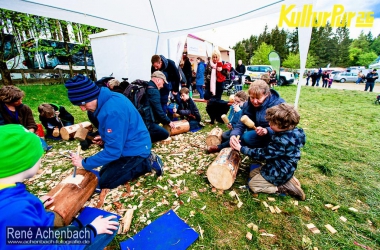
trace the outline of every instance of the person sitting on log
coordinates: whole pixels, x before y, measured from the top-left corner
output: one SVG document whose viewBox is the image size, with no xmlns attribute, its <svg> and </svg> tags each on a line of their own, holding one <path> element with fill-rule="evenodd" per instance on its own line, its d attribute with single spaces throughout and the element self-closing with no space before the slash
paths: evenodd
<svg viewBox="0 0 380 250">
<path fill-rule="evenodd" d="M 241 135 L 242 144 L 251 148 L 263 147 L 267 145 L 273 132 L 265 118 L 266 110 L 271 107 L 279 104 L 285 102 L 280 96 L 274 89 L 270 89 L 268 84 L 262 80 L 255 80 L 250 86 L 248 92 L 249 97 L 247 102 L 243 105 L 242 110 L 242 116 L 247 115 L 254 123 L 257 129 L 250 128 L 246 125 L 243 122 L 239 121 L 231 132 L 230 136 L 230 140 L 237 140 L 237 135 Z"/>
<path fill-rule="evenodd" d="M 229 147 L 229 140 L 231 132 L 236 125 L 240 120 L 242 113 L 242 109 L 241 109 L 246 102 L 248 98 L 248 95 L 243 91 L 238 91 L 234 96 L 234 103 L 230 108 L 228 119 L 230 121 L 227 125 L 228 131 L 223 132 L 222 137 L 222 143 L 218 145 L 208 147 L 207 151 L 209 152 L 207 153 L 213 153 L 218 152 L 224 148 Z"/>
<path fill-rule="evenodd" d="M 69 126 L 74 124 L 74 117 L 62 106 L 61 106 L 54 104 L 50 104 L 44 103 L 40 105 L 39 104 L 38 111 L 40 115 L 39 114 L 39 119 L 44 127 L 46 131 L 45 138 L 53 139 L 56 140 L 60 140 L 61 138 L 58 132 L 58 135 L 54 134 L 53 136 L 53 132 L 55 128 L 59 131 L 62 127 Z"/>
<path fill-rule="evenodd" d="M 19 124 L 9 124 L 0 127 L 0 163 L 0 232 L 1 238 L 0 245 L 0 249 L 78 249 L 84 249 L 88 247 L 92 249 L 102 249 L 106 247 L 116 235 L 119 223 L 114 215 L 104 218 L 100 216 L 93 220 L 90 224 L 84 225 L 80 228 L 73 226 L 63 227 L 63 222 L 59 215 L 52 211 L 47 211 L 44 206 L 47 206 L 53 203 L 55 197 L 44 196 L 39 199 L 28 191 L 23 181 L 32 177 L 36 174 L 40 167 L 43 151 L 39 137 Z M 43 240 L 57 242 L 64 241 L 60 244 L 48 243 L 44 245 L 31 244 L 7 245 L 5 238 L 8 230 L 12 230 L 20 232 L 20 228 L 28 231 L 27 240 L 38 242 Z M 57 238 L 61 236 L 68 235 L 68 231 L 73 235 L 88 235 L 81 238 Z M 90 241 L 90 244 L 77 245 L 78 241 L 83 240 L 83 238 Z M 40 234 L 45 236 L 38 236 L 38 229 Z M 69 244 L 71 239 L 73 245 Z"/>
<path fill-rule="evenodd" d="M 20 124 L 30 131 L 34 133 L 38 133 L 43 132 L 42 126 L 39 127 L 36 123 L 33 116 L 32 110 L 27 105 L 23 104 L 23 99 L 25 95 L 24 91 L 13 85 L 8 85 L 0 88 L 0 125 L 13 124 Z M 50 150 L 53 146 L 48 146 L 41 134 L 40 140 L 43 147 L 46 151 Z"/>
<path fill-rule="evenodd" d="M 300 148 L 304 146 L 306 141 L 306 136 L 302 128 L 297 128 L 300 118 L 298 112 L 291 105 L 284 103 L 279 104 L 266 110 L 266 118 L 271 128 L 274 132 L 268 145 L 262 148 L 250 148 L 246 146 L 242 146 L 238 140 L 231 141 L 231 147 L 236 150 L 244 154 L 249 156 L 253 159 L 265 161 L 265 164 L 261 166 L 252 164 L 250 174 L 250 179 L 248 183 L 250 189 L 255 193 L 278 193 L 287 194 L 301 200 L 305 200 L 305 196 L 300 183 L 294 175 L 299 160 L 301 156 Z"/>
<path fill-rule="evenodd" d="M 148 125 L 148 129 L 152 143 L 159 141 L 166 140 L 169 136 L 169 132 L 158 124 L 160 123 L 164 125 L 168 125 L 172 128 L 174 128 L 174 124 L 167 115 L 162 108 L 160 94 L 159 90 L 163 88 L 164 84 L 167 83 L 166 76 L 160 71 L 154 71 L 151 76 L 151 81 L 149 81 L 146 90 L 147 99 L 149 100 L 149 104 L 153 113 L 154 118 L 154 122 Z"/>
<path fill-rule="evenodd" d="M 127 97 L 119 93 L 112 92 L 107 88 L 100 88 L 86 76 L 78 75 L 68 80 L 65 84 L 68 92 L 68 97 L 72 104 L 80 107 L 81 111 L 91 111 L 98 124 L 98 129 L 99 135 L 93 139 L 93 143 L 103 147 L 103 150 L 92 156 L 84 159 L 80 156 L 75 154 L 72 155 L 72 162 L 74 166 L 81 167 L 90 170 L 102 166 L 99 173 L 100 177 L 99 184 L 101 189 L 110 189 L 114 188 L 149 172 L 153 169 L 158 177 L 163 174 L 163 164 L 159 156 L 151 151 L 151 143 L 149 133 L 142 119 L 140 114 Z"/>
<path fill-rule="evenodd" d="M 182 119 L 186 118 L 189 122 L 190 126 L 190 130 L 199 129 L 197 128 L 203 127 L 200 125 L 201 117 L 200 113 L 196 105 L 193 100 L 188 96 L 190 92 L 188 88 L 185 87 L 180 90 L 180 97 L 182 101 L 179 105 L 178 110 L 176 108 L 172 108 L 174 113 L 178 113 L 181 117 L 181 119 Z"/>
</svg>

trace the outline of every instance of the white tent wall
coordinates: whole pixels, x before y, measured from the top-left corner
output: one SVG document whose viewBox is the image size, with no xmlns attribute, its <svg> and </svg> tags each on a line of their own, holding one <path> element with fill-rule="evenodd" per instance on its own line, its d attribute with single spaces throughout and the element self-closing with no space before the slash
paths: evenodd
<svg viewBox="0 0 380 250">
<path fill-rule="evenodd" d="M 155 39 L 151 37 L 145 37 L 107 30 L 107 31 L 96 34 L 90 36 L 92 50 L 97 76 L 98 79 L 105 76 L 109 76 L 112 72 L 114 77 L 119 80 L 126 77 L 131 81 L 138 79 L 142 79 L 146 80 L 150 79 L 150 69 L 151 65 L 150 60 L 152 55 L 154 55 L 156 48 Z"/>
</svg>

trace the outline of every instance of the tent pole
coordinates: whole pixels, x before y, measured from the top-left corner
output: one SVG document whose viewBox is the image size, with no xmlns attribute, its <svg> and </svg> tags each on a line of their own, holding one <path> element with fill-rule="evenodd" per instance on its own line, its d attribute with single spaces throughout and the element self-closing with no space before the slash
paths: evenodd
<svg viewBox="0 0 380 250">
<path fill-rule="evenodd" d="M 155 54 L 157 54 L 159 41 L 160 36 L 159 32 L 157 35 L 157 39 L 156 46 Z"/>
</svg>

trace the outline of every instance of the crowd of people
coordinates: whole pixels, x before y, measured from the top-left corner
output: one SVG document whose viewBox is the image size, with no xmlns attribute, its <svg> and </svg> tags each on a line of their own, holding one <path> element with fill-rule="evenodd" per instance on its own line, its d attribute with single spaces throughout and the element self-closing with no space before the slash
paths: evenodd
<svg viewBox="0 0 380 250">
<path fill-rule="evenodd" d="M 168 103 L 170 99 L 176 103 L 172 111 L 183 119 L 188 120 L 191 130 L 203 128 L 202 118 L 195 102 L 191 97 L 193 75 L 188 70 L 188 58 L 184 58 L 183 74 L 173 61 L 161 55 L 152 55 L 151 78 L 145 86 L 151 120 L 146 120 L 124 94 L 125 86 L 120 86 L 120 82 L 112 78 L 97 84 L 84 75 L 78 75 L 65 82 L 69 101 L 81 110 L 86 111 L 90 121 L 97 130 L 90 142 L 102 148 L 98 153 L 85 158 L 76 154 L 71 155 L 73 166 L 90 170 L 100 167 L 99 176 L 99 185 L 102 191 L 115 188 L 152 171 L 158 176 L 164 175 L 164 163 L 160 157 L 152 151 L 152 143 L 167 139 L 170 133 L 159 124 L 175 127 L 173 117 L 168 116 Z M 262 165 L 251 165 L 248 185 L 252 192 L 287 194 L 302 200 L 306 198 L 299 181 L 294 175 L 300 156 L 300 148 L 304 146 L 306 139 L 304 131 L 297 127 L 300 117 L 296 109 L 286 103 L 271 86 L 273 79 L 269 74 L 261 80 L 256 80 L 250 84 L 248 94 L 242 90 L 236 93 L 233 105 L 229 106 L 227 101 L 222 100 L 223 88 L 226 80 L 234 70 L 229 63 L 223 62 L 219 51 L 215 50 L 206 65 L 201 58 L 197 58 L 197 72 L 195 76 L 196 87 L 201 97 L 207 100 L 206 110 L 213 125 L 216 121 L 222 123 L 221 115 L 229 113 L 229 123 L 223 135 L 222 144 L 207 148 L 208 153 L 219 152 L 222 148 L 230 147 L 256 160 L 262 161 Z M 2 201 L 12 196 L 12 202 L 0 202 L 0 211 L 8 216 L 0 218 L 1 225 L 25 225 L 54 226 L 55 213 L 44 209 L 45 201 L 50 197 L 44 197 L 40 200 L 28 192 L 22 181 L 35 175 L 41 163 L 42 151 L 41 140 L 36 134 L 39 129 L 33 117 L 32 110 L 21 101 L 26 94 L 15 86 L 5 86 L 0 89 L 0 139 L 3 143 L 0 152 L 0 196 Z M 54 130 L 73 124 L 75 120 L 65 107 L 52 103 L 43 103 L 38 108 L 39 118 L 46 131 L 45 135 L 47 139 L 61 139 Z M 118 225 L 114 217 L 103 218 L 99 217 L 87 225 L 93 232 L 93 238 L 109 236 L 102 241 L 102 248 L 112 240 Z M 256 124 L 256 129 L 247 127 L 240 119 L 244 114 Z M 236 71 L 239 75 L 244 75 L 245 67 L 240 60 Z M 16 206 L 17 220 L 12 209 Z M 0 233 L 5 229 L 1 226 Z M 184 79 L 187 84 L 183 86 Z"/>
</svg>

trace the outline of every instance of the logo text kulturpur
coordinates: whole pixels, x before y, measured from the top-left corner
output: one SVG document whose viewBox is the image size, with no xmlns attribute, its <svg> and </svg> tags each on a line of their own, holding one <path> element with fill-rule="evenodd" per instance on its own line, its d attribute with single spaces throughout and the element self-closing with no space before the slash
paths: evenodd
<svg viewBox="0 0 380 250">
<path fill-rule="evenodd" d="M 284 24 L 289 27 L 317 27 L 326 26 L 328 22 L 331 27 L 350 27 L 352 23 L 356 27 L 369 28 L 373 27 L 374 19 L 374 12 L 363 11 L 353 12 L 344 12 L 344 6 L 339 4 L 334 5 L 331 12 L 319 12 L 313 11 L 313 5 L 304 5 L 301 11 L 292 11 L 296 6 L 295 4 L 288 6 L 282 4 L 279 22 L 279 27 L 283 27 Z"/>
</svg>

